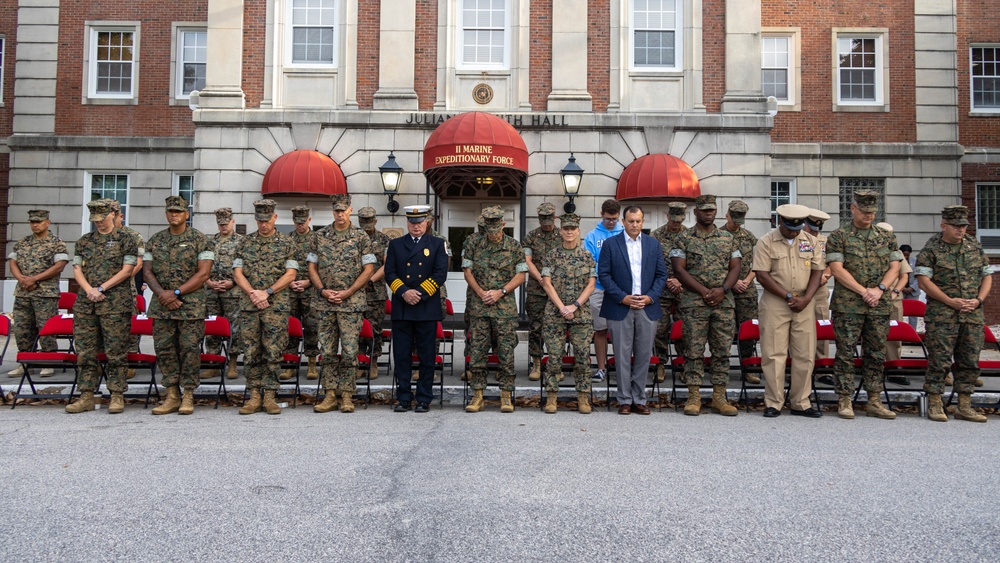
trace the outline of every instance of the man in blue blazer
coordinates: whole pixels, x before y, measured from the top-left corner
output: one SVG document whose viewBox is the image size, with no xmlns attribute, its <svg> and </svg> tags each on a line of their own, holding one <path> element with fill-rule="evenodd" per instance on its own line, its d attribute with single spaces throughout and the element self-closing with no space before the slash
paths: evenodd
<svg viewBox="0 0 1000 563">
<path fill-rule="evenodd" d="M 659 298 L 667 279 L 667 271 L 659 242 L 653 237 L 641 234 L 645 214 L 639 206 L 627 206 L 624 211 L 624 232 L 604 240 L 598 264 L 598 277 L 604 288 L 604 299 L 601 309 L 601 316 L 607 319 L 616 358 L 618 413 L 622 415 L 633 413 L 649 415 L 644 394 L 653 347 L 657 321 L 662 315 Z"/>
<path fill-rule="evenodd" d="M 419 376 L 416 392 L 416 412 L 427 412 L 433 398 L 432 389 L 436 350 L 437 323 L 443 319 L 440 289 L 447 279 L 448 259 L 443 239 L 427 234 L 427 216 L 430 208 L 427 204 L 404 207 L 407 219 L 408 233 L 390 241 L 386 252 L 385 279 L 392 294 L 391 308 L 393 360 L 398 402 L 394 412 L 405 412 L 410 410 L 413 397 L 411 386 L 411 365 L 414 345 L 419 359 Z"/>
</svg>

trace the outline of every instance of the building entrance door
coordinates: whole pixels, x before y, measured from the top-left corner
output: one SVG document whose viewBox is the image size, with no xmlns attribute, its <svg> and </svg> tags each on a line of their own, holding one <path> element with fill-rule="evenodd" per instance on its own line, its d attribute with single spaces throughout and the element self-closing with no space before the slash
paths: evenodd
<svg viewBox="0 0 1000 563">
<path fill-rule="evenodd" d="M 441 201 L 441 233 L 449 242 L 452 253 L 447 282 L 448 295 L 456 313 L 465 312 L 465 307 L 467 286 L 461 266 L 465 239 L 477 229 L 477 220 L 483 208 L 493 205 L 499 205 L 505 209 L 505 234 L 520 240 L 519 226 L 520 218 L 519 201 L 500 201 L 448 199 Z M 520 301 L 520 287 L 517 292 L 518 303 Z"/>
</svg>

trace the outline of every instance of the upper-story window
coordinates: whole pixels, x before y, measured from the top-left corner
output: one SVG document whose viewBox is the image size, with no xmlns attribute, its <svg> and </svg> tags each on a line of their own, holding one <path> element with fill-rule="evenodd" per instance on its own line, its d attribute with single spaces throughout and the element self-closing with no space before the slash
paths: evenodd
<svg viewBox="0 0 1000 563">
<path fill-rule="evenodd" d="M 972 110 L 978 112 L 1000 112 L 1000 46 L 991 45 L 989 46 L 975 46 L 971 48 L 970 58 L 971 66 L 970 73 L 972 82 L 971 87 L 971 96 Z"/>
<path fill-rule="evenodd" d="M 207 30 L 201 29 L 182 28 L 178 30 L 176 44 L 177 51 L 175 76 L 177 77 L 175 97 L 181 99 L 190 97 L 191 92 L 204 89 L 206 81 L 207 53 Z"/>
<path fill-rule="evenodd" d="M 682 61 L 681 52 L 681 0 L 632 0 L 630 45 L 633 70 L 679 70 Z"/>
<path fill-rule="evenodd" d="M 794 180 L 771 180 L 771 194 L 770 198 L 771 208 L 770 220 L 771 228 L 777 228 L 777 207 L 795 202 L 795 189 Z"/>
<path fill-rule="evenodd" d="M 127 211 L 129 204 L 129 175 L 116 173 L 87 173 L 86 178 L 84 203 L 82 207 L 83 215 L 83 233 L 91 232 L 92 226 L 89 220 L 89 213 L 86 203 L 93 200 L 105 198 L 118 201 L 121 206 L 125 224 L 129 224 Z"/>
<path fill-rule="evenodd" d="M 336 42 L 337 12 L 337 0 L 291 0 L 288 4 L 290 12 L 291 29 L 289 50 L 291 63 L 295 65 L 312 65 L 327 66 L 334 65 L 337 57 Z"/>
<path fill-rule="evenodd" d="M 764 97 L 773 96 L 780 102 L 788 102 L 791 98 L 791 39 L 788 35 L 774 36 L 764 35 L 762 39 L 762 88 Z"/>
<path fill-rule="evenodd" d="M 886 78 L 885 67 L 886 55 L 883 51 L 885 42 L 882 33 L 838 33 L 836 41 L 836 59 L 837 63 L 836 82 L 836 96 L 837 104 L 843 106 L 878 106 L 883 105 Z"/>
<path fill-rule="evenodd" d="M 110 28 L 92 27 L 90 33 L 88 97 L 95 98 L 131 99 L 135 97 L 137 86 L 138 40 L 136 28 Z"/>
<path fill-rule="evenodd" d="M 509 67 L 509 55 L 510 21 L 507 0 L 462 0 L 460 15 L 461 21 L 459 35 L 460 44 L 459 55 L 459 68 L 501 69 Z"/>
</svg>

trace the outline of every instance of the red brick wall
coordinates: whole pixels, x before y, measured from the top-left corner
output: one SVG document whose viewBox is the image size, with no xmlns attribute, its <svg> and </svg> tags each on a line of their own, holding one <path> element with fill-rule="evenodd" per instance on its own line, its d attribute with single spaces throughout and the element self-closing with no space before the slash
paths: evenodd
<svg viewBox="0 0 1000 563">
<path fill-rule="evenodd" d="M 264 89 L 264 69 L 266 57 L 265 45 L 266 29 L 266 0 L 246 0 L 244 4 L 243 58 L 242 63 L 242 88 L 244 92 L 246 108 L 259 108 L 263 97 Z"/>
<path fill-rule="evenodd" d="M 912 2 L 872 2 L 865 0 L 846 0 L 831 2 L 764 0 L 762 4 L 762 27 L 798 27 L 801 31 L 801 90 L 802 112 L 781 112 L 776 117 L 772 137 L 773 142 L 916 142 L 915 120 L 913 16 Z M 890 104 L 890 113 L 832 112 L 834 78 L 831 72 L 833 27 L 868 28 L 888 28 L 890 79 L 886 95 Z M 712 100 L 716 91 L 713 84 L 711 97 L 706 84 L 706 100 Z M 712 66 L 706 59 L 706 76 Z M 706 26 L 706 44 L 709 44 L 708 24 Z"/>
<path fill-rule="evenodd" d="M 960 142 L 963 146 L 1000 146 L 1000 116 L 970 116 L 971 100 L 970 53 L 969 48 L 971 43 L 1000 43 L 1000 12 L 996 3 L 962 0 L 958 7 L 957 31 L 958 103 Z"/>
<path fill-rule="evenodd" d="M 533 111 L 545 111 L 547 107 L 547 100 L 552 88 L 552 0 L 531 1 L 529 20 L 530 24 L 529 38 L 529 100 Z"/>
<path fill-rule="evenodd" d="M 610 97 L 610 44 L 611 40 L 608 22 L 610 18 L 610 0 L 591 0 L 588 4 L 588 90 L 592 98 L 592 107 L 594 112 L 606 112 Z"/>
<path fill-rule="evenodd" d="M 58 81 L 56 108 L 56 135 L 191 136 L 195 131 L 187 105 L 169 106 L 171 92 L 170 73 L 172 37 L 171 23 L 175 21 L 207 22 L 207 0 L 172 0 L 164 10 L 164 3 L 156 0 L 134 0 L 128 3 L 117 0 L 61 2 L 60 13 Z M 82 95 L 85 24 L 85 21 L 141 21 L 138 105 L 89 106 L 81 104 Z"/>
<path fill-rule="evenodd" d="M 2 91 L 2 98 L 4 106 L 0 109 L 0 137 L 5 137 L 11 134 L 12 130 L 13 103 L 14 97 L 14 83 L 17 27 L 17 0 L 0 0 L 0 35 L 4 35 L 3 62 L 3 80 L 0 84 Z M 6 183 L 1 186 L 5 189 Z"/>
<path fill-rule="evenodd" d="M 719 113 L 721 106 L 721 100 L 725 92 L 725 0 L 703 0 L 703 100 L 708 113 Z"/>
<path fill-rule="evenodd" d="M 416 0 L 415 56 L 415 81 L 414 88 L 417 94 L 419 103 L 419 109 L 423 111 L 429 111 L 433 109 L 437 94 L 437 80 L 438 4 L 437 0 Z"/>
<path fill-rule="evenodd" d="M 360 109 L 373 109 L 373 96 L 378 88 L 378 81 L 379 67 L 380 4 L 379 0 L 358 0 L 358 40 L 357 69 L 357 100 Z"/>
</svg>

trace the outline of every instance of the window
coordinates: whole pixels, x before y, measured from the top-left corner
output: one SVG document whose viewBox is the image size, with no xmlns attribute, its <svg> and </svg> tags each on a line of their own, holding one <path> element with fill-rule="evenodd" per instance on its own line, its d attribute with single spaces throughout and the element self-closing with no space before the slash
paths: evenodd
<svg viewBox="0 0 1000 563">
<path fill-rule="evenodd" d="M 679 32 L 681 17 L 680 6 L 678 0 L 633 0 L 631 13 L 632 19 L 631 48 L 633 69 L 676 69 L 680 59 L 680 49 Z"/>
<path fill-rule="evenodd" d="M 128 174 L 89 174 L 89 184 L 86 188 L 87 192 L 85 202 L 105 198 L 116 200 L 120 203 L 124 217 L 125 224 L 129 223 L 129 216 L 127 212 L 128 204 L 129 178 Z M 89 224 L 89 213 L 85 204 L 83 210 L 84 232 L 90 232 Z"/>
<path fill-rule="evenodd" d="M 335 42 L 336 18 L 337 9 L 336 0 L 291 0 L 291 46 L 291 64 L 314 65 L 333 65 L 336 58 Z"/>
<path fill-rule="evenodd" d="M 136 75 L 135 74 L 138 50 L 135 29 L 105 29 L 93 28 L 91 32 L 88 96 L 99 98 L 133 98 L 135 94 Z"/>
<path fill-rule="evenodd" d="M 176 73 L 177 79 L 176 98 L 188 98 L 193 91 L 204 89 L 206 80 L 207 44 L 207 31 L 203 29 L 183 29 L 178 32 L 177 49 L 177 68 Z"/>
<path fill-rule="evenodd" d="M 837 35 L 837 96 L 838 104 L 847 105 L 881 105 L 883 97 L 883 67 L 882 36 L 875 34 L 859 34 L 855 35 Z"/>
<path fill-rule="evenodd" d="M 460 40 L 461 66 L 481 68 L 506 68 L 508 64 L 507 53 L 508 31 L 508 12 L 505 0 L 462 0 Z"/>
<path fill-rule="evenodd" d="M 972 84 L 971 88 L 972 110 L 980 111 L 1000 112 L 1000 46 L 983 46 L 981 47 L 972 47 L 970 55 Z"/>
<path fill-rule="evenodd" d="M 188 226 L 191 226 L 194 213 L 194 176 L 191 174 L 175 174 L 172 189 L 172 195 L 178 195 L 184 198 L 188 203 L 188 207 L 189 217 L 187 221 Z"/>
<path fill-rule="evenodd" d="M 771 180 L 771 205 L 770 222 L 772 229 L 777 227 L 777 215 L 776 210 L 778 206 L 793 203 L 795 202 L 794 183 L 790 180 Z"/>
<path fill-rule="evenodd" d="M 976 234 L 985 249 L 1000 250 L 1000 184 L 977 184 L 976 189 L 977 196 L 975 213 L 976 219 Z"/>
<path fill-rule="evenodd" d="M 762 88 L 764 97 L 774 96 L 778 101 L 791 101 L 789 80 L 791 75 L 790 68 L 791 58 L 790 54 L 791 38 L 787 36 L 762 36 Z"/>
<path fill-rule="evenodd" d="M 848 225 L 852 220 L 852 214 L 849 206 L 854 202 L 854 191 L 869 190 L 879 192 L 878 206 L 875 216 L 874 222 L 881 222 L 885 221 L 885 179 L 859 178 L 840 178 L 839 183 L 840 187 L 839 191 L 840 201 L 840 225 Z"/>
</svg>

